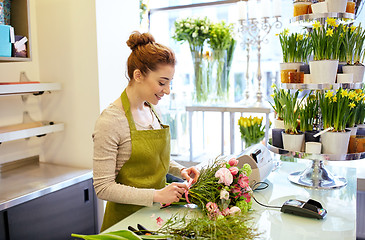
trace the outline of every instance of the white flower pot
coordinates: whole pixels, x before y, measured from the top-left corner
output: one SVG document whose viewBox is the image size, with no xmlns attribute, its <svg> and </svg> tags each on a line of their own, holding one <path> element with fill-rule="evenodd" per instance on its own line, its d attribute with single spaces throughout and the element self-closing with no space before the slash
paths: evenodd
<svg viewBox="0 0 365 240">
<path fill-rule="evenodd" d="M 296 72 L 300 72 L 300 66 L 304 64 L 301 62 L 294 62 L 292 63 L 280 63 L 280 70 L 289 70 L 294 69 L 298 71 Z"/>
<path fill-rule="evenodd" d="M 356 135 L 357 131 L 357 126 L 353 127 L 348 127 L 346 128 L 350 130 L 350 137 L 352 135 Z"/>
<path fill-rule="evenodd" d="M 302 83 L 307 84 L 308 84 L 312 83 L 311 79 L 311 75 L 309 74 L 304 74 L 304 82 Z"/>
<path fill-rule="evenodd" d="M 283 144 L 284 149 L 290 151 L 300 152 L 301 151 L 304 140 L 304 135 L 303 133 L 295 135 L 293 134 L 288 134 L 284 132 L 282 132 Z"/>
<path fill-rule="evenodd" d="M 323 84 L 325 83 L 330 84 L 334 84 L 335 83 L 338 65 L 338 60 L 321 60 L 317 61 L 310 61 L 309 63 L 310 67 L 311 79 L 312 83 L 319 84 Z"/>
<path fill-rule="evenodd" d="M 274 124 L 273 128 L 285 129 L 283 128 L 285 128 L 284 125 L 284 121 L 282 120 L 274 119 Z"/>
<path fill-rule="evenodd" d="M 327 2 L 319 2 L 311 5 L 312 11 L 314 13 L 327 13 L 328 11 L 328 9 Z"/>
<path fill-rule="evenodd" d="M 341 74 L 337 74 L 337 83 L 353 83 L 353 73 L 339 73 Z"/>
<path fill-rule="evenodd" d="M 346 132 L 335 132 L 329 131 L 321 135 L 322 148 L 322 152 L 325 154 L 347 154 L 348 150 L 348 146 L 351 132 L 347 128 Z"/>
<path fill-rule="evenodd" d="M 328 12 L 339 12 L 343 13 L 346 12 L 347 0 L 326 0 L 327 4 Z"/>
<path fill-rule="evenodd" d="M 349 65 L 347 65 L 342 67 L 343 71 L 343 73 L 352 73 L 353 75 L 353 82 L 355 83 L 359 82 L 363 82 L 364 73 L 365 69 L 365 66 Z"/>
</svg>

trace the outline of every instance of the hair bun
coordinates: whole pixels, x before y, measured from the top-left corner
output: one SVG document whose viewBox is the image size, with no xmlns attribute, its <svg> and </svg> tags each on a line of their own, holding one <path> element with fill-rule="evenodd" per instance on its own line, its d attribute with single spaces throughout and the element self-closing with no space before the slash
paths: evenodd
<svg viewBox="0 0 365 240">
<path fill-rule="evenodd" d="M 134 31 L 130 36 L 127 42 L 126 42 L 128 46 L 132 51 L 136 49 L 139 45 L 140 46 L 146 45 L 146 44 L 155 42 L 155 40 L 153 36 L 149 33 L 141 33 L 137 31 Z"/>
</svg>

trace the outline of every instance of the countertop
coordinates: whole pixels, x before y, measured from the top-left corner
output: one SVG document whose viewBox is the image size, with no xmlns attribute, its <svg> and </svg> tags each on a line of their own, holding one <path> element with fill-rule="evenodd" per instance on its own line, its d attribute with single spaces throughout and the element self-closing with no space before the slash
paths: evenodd
<svg viewBox="0 0 365 240">
<path fill-rule="evenodd" d="M 35 164 L 31 164 L 23 166 L 19 168 L 7 171 L 0 174 L 0 211 L 14 206 L 47 194 L 86 180 L 92 178 L 92 170 L 58 165 L 47 163 L 39 163 Z"/>
<path fill-rule="evenodd" d="M 264 232 L 260 239 L 283 240 L 290 239 L 324 239 L 339 240 L 356 239 L 356 169 L 343 167 L 326 167 L 333 173 L 346 178 L 348 183 L 345 187 L 328 190 L 321 190 L 302 187 L 298 185 L 290 183 L 288 179 L 288 174 L 305 168 L 307 164 L 297 163 L 283 162 L 280 167 L 269 175 L 266 181 L 269 185 L 267 189 L 254 192 L 254 196 L 262 203 L 274 206 L 280 206 L 286 201 L 290 199 L 295 199 L 306 201 L 310 198 L 320 202 L 328 212 L 324 220 L 320 220 L 301 217 L 283 213 L 278 209 L 271 209 L 262 207 L 253 201 L 254 219 L 257 225 L 259 232 Z M 139 223 L 152 230 L 158 229 L 156 218 L 159 217 L 166 221 L 170 216 L 184 208 L 175 206 L 162 209 L 156 204 L 151 207 L 145 207 L 105 231 L 106 232 L 121 230 L 126 229 L 130 225 L 135 227 Z"/>
</svg>

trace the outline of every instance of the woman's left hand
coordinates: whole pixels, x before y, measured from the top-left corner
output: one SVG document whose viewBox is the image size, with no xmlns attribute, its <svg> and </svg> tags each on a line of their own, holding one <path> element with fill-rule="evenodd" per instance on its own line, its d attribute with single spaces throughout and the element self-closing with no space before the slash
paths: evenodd
<svg viewBox="0 0 365 240">
<path fill-rule="evenodd" d="M 189 182 L 192 177 L 193 179 L 193 183 L 197 182 L 197 181 L 199 177 L 200 173 L 197 169 L 196 167 L 189 167 L 191 168 L 186 168 L 182 170 L 181 171 L 181 176 Z"/>
</svg>

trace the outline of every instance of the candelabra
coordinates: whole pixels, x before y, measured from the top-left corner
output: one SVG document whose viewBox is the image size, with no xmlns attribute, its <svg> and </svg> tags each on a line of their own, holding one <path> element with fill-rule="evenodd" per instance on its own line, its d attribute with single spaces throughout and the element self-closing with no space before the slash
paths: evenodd
<svg viewBox="0 0 365 240">
<path fill-rule="evenodd" d="M 246 48 L 247 58 L 246 81 L 246 86 L 245 97 L 247 101 L 249 97 L 249 92 L 247 88 L 249 81 L 249 72 L 250 50 L 250 46 L 257 46 L 257 56 L 258 60 L 257 73 L 257 80 L 258 86 L 256 94 L 256 101 L 257 105 L 262 105 L 262 101 L 263 95 L 261 89 L 261 82 L 262 78 L 261 71 L 261 43 L 268 43 L 268 35 L 273 28 L 281 28 L 282 24 L 279 19 L 280 15 L 278 12 L 277 4 L 275 5 L 273 17 L 265 16 L 268 12 L 263 12 L 264 17 L 249 17 L 247 13 L 255 10 L 251 9 L 249 12 L 248 6 L 244 5 L 247 1 L 241 1 L 237 3 L 240 4 L 238 8 L 240 13 L 239 22 L 239 26 L 238 31 L 242 33 L 242 39 L 243 37 L 242 45 Z M 260 7 L 267 10 L 270 6 L 266 4 L 267 2 Z"/>
</svg>

